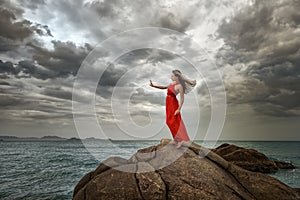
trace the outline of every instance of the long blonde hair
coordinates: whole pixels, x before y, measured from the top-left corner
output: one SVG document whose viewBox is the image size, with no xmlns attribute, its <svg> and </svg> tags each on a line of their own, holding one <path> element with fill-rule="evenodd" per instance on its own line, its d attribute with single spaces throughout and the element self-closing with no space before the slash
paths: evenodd
<svg viewBox="0 0 300 200">
<path fill-rule="evenodd" d="M 196 85 L 196 80 L 191 80 L 187 78 L 184 76 L 183 75 L 181 71 L 177 69 L 173 69 L 175 70 L 172 70 L 172 73 L 176 76 L 178 77 L 179 81 L 181 84 L 183 88 L 185 94 L 189 93 Z"/>
</svg>

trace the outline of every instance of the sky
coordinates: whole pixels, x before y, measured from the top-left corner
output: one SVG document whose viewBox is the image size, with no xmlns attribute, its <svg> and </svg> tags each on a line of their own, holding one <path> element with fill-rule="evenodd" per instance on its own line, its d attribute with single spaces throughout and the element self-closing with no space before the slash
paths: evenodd
<svg viewBox="0 0 300 200">
<path fill-rule="evenodd" d="M 149 86 L 149 80 L 158 85 L 166 85 L 171 83 L 171 73 L 173 69 L 180 69 L 186 77 L 197 81 L 196 87 L 186 95 L 181 114 L 191 139 L 250 140 L 300 140 L 300 13 L 300 1 L 294 0 L 273 1 L 269 0 L 222 0 L 218 1 L 202 0 L 145 1 L 113 0 L 96 1 L 64 0 L 59 1 L 43 0 L 0 0 L 0 135 L 7 135 L 23 137 L 40 137 L 48 135 L 55 135 L 68 138 L 73 137 L 90 137 L 120 139 L 151 139 L 172 138 L 171 134 L 165 122 L 165 104 L 166 90 L 160 90 Z M 112 53 L 108 51 L 96 51 L 103 42 L 115 39 L 114 48 L 124 45 L 150 44 L 151 34 L 144 34 L 140 42 L 134 34 L 123 38 L 120 34 L 130 30 L 146 30 L 145 27 L 154 27 L 176 33 L 180 33 L 191 39 L 180 45 L 174 46 L 174 52 L 165 50 L 168 42 L 178 40 L 173 34 L 162 35 L 153 42 L 162 48 L 150 48 L 146 45 L 142 48 L 124 52 L 113 60 Z M 90 78 L 103 69 L 103 75 L 95 82 L 96 90 L 92 91 L 88 86 L 74 90 L 74 84 L 78 80 L 80 70 L 83 66 L 90 67 Z M 223 124 L 221 116 L 211 114 L 213 109 L 218 109 L 218 105 L 212 105 L 213 91 L 219 96 L 223 88 L 226 95 L 226 111 Z M 217 133 L 208 132 L 209 122 L 216 119 L 222 129 Z M 74 106 L 94 103 L 92 106 L 94 113 L 88 113 L 88 110 L 74 110 Z M 219 73 L 223 85 L 216 85 L 214 72 Z M 75 115 L 84 120 L 85 124 L 79 127 L 74 120 Z M 193 55 L 190 59 L 199 61 L 195 66 L 181 55 Z M 97 127 L 92 121 L 91 116 L 95 116 Z M 180 55 L 174 53 L 177 49 L 184 53 Z M 201 74 L 199 70 L 208 71 L 208 74 Z M 211 72 L 209 64 L 215 67 Z M 207 85 L 210 80 L 213 85 Z M 91 78 L 87 83 L 92 83 Z"/>
</svg>

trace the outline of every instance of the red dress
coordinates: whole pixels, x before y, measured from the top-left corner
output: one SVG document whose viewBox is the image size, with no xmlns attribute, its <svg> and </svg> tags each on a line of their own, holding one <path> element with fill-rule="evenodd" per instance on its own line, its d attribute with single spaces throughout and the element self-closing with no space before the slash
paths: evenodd
<svg viewBox="0 0 300 200">
<path fill-rule="evenodd" d="M 166 103 L 166 122 L 170 130 L 175 141 L 190 141 L 190 139 L 187 133 L 187 131 L 184 123 L 181 117 L 180 111 L 177 115 L 174 115 L 175 112 L 179 106 L 179 103 L 176 97 L 176 92 L 174 88 L 175 86 L 175 84 L 170 85 L 167 90 Z"/>
</svg>

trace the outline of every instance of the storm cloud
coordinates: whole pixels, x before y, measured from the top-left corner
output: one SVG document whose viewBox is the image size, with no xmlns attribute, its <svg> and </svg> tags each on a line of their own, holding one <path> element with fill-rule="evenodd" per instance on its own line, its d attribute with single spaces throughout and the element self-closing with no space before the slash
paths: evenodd
<svg viewBox="0 0 300 200">
<path fill-rule="evenodd" d="M 255 111 L 272 116 L 300 116 L 300 70 L 299 66 L 300 62 L 300 35 L 299 28 L 300 22 L 299 17 L 300 1 L 283 1 L 277 2 L 265 0 L 263 1 L 254 1 L 253 5 L 244 8 L 238 12 L 235 16 L 228 20 L 223 22 L 218 31 L 219 37 L 224 39 L 225 45 L 220 50 L 217 56 L 219 66 L 224 68 L 224 72 L 234 69 L 236 74 L 243 78 L 238 83 L 228 79 L 227 86 L 230 103 L 248 103 L 252 105 Z"/>
</svg>

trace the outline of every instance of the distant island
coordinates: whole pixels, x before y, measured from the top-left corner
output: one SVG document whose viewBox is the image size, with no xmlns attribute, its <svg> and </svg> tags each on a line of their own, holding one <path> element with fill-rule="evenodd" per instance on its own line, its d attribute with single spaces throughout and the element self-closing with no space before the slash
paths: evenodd
<svg viewBox="0 0 300 200">
<path fill-rule="evenodd" d="M 82 139 L 76 137 L 68 138 L 61 137 L 57 136 L 51 136 L 33 137 L 26 137 L 8 136 L 0 136 L 0 142 L 3 141 L 78 141 L 82 140 L 87 141 L 101 141 L 120 142 L 137 141 L 141 142 L 150 141 L 160 141 L 158 140 L 136 140 L 122 140 L 107 138 L 108 139 L 103 139 L 92 137 L 90 137 Z"/>
<path fill-rule="evenodd" d="M 49 140 L 64 140 L 67 138 L 63 138 L 58 136 L 44 136 L 40 138 L 36 138 L 36 139 Z"/>
<path fill-rule="evenodd" d="M 3 141 L 77 141 L 86 140 L 91 141 L 98 140 L 96 141 L 102 140 L 106 141 L 110 139 L 102 139 L 91 137 L 82 139 L 74 137 L 70 138 L 66 138 L 57 136 L 52 136 L 34 137 L 26 137 L 8 136 L 0 136 L 0 142 Z"/>
</svg>

